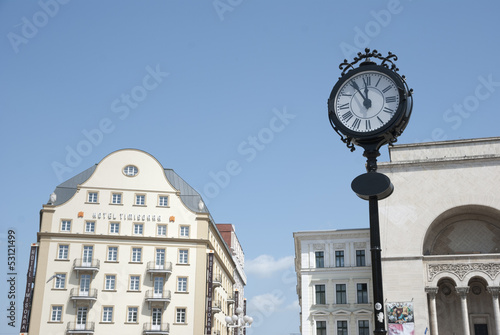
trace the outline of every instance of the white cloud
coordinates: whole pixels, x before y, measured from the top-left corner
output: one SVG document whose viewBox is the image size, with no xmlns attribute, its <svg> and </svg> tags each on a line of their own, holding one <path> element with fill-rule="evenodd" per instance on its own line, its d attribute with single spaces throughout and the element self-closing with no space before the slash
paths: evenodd
<svg viewBox="0 0 500 335">
<path fill-rule="evenodd" d="M 248 274 L 253 274 L 257 276 L 265 278 L 270 277 L 276 272 L 282 271 L 294 266 L 294 256 L 287 256 L 276 260 L 273 256 L 263 254 L 252 260 L 245 261 L 245 272 Z"/>
</svg>

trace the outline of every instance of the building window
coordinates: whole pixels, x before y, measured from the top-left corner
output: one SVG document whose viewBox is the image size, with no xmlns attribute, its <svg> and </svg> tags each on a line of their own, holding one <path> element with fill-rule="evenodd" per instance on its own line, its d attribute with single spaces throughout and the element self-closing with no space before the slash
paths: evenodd
<svg viewBox="0 0 500 335">
<path fill-rule="evenodd" d="M 180 229 L 180 236 L 183 237 L 189 237 L 189 226 L 181 226 Z"/>
<path fill-rule="evenodd" d="M 138 173 L 138 168 L 132 165 L 129 165 L 124 168 L 123 173 L 127 176 L 128 176 L 132 177 L 137 175 Z"/>
<path fill-rule="evenodd" d="M 71 231 L 71 220 L 62 220 L 61 223 L 61 231 L 67 231 L 67 232 Z"/>
<path fill-rule="evenodd" d="M 57 260 L 58 259 L 68 259 L 69 245 L 59 245 L 58 254 Z"/>
<path fill-rule="evenodd" d="M 159 206 L 166 207 L 168 207 L 168 196 L 160 196 L 159 199 Z"/>
<path fill-rule="evenodd" d="M 359 320 L 358 323 L 358 334 L 361 335 L 370 335 L 369 330 L 369 321 L 367 320 Z"/>
<path fill-rule="evenodd" d="M 113 307 L 109 307 L 103 307 L 103 311 L 102 322 L 112 322 L 113 320 Z"/>
<path fill-rule="evenodd" d="M 112 196 L 112 204 L 121 204 L 122 202 L 122 194 L 120 193 L 113 193 Z"/>
<path fill-rule="evenodd" d="M 131 261 L 134 262 L 141 262 L 142 258 L 142 248 L 132 248 L 132 257 Z"/>
<path fill-rule="evenodd" d="M 180 292 L 187 292 L 187 277 L 179 277 L 177 281 L 177 291 Z"/>
<path fill-rule="evenodd" d="M 105 280 L 105 290 L 115 290 L 116 275 L 106 275 Z"/>
<path fill-rule="evenodd" d="M 142 235 L 143 233 L 143 224 L 134 224 L 134 232 L 133 230 L 134 235 Z"/>
<path fill-rule="evenodd" d="M 145 205 L 145 195 L 136 195 L 135 205 Z"/>
<path fill-rule="evenodd" d="M 324 268 L 324 252 L 322 251 L 316 251 L 315 254 L 316 268 Z"/>
<path fill-rule="evenodd" d="M 346 284 L 336 284 L 336 304 L 347 304 L 347 303 Z"/>
<path fill-rule="evenodd" d="M 166 236 L 167 230 L 167 226 L 165 225 L 158 225 L 157 228 L 157 235 L 160 236 Z"/>
<path fill-rule="evenodd" d="M 107 261 L 114 262 L 118 261 L 117 260 L 118 247 L 108 247 L 108 254 Z"/>
<path fill-rule="evenodd" d="M 367 284 L 365 283 L 358 283 L 357 286 L 357 303 L 360 304 L 364 304 L 368 303 L 368 291 Z"/>
<path fill-rule="evenodd" d="M 336 251 L 335 254 L 336 263 L 336 267 L 344 267 L 344 251 Z"/>
<path fill-rule="evenodd" d="M 186 323 L 186 308 L 177 308 L 176 311 L 176 323 Z"/>
<path fill-rule="evenodd" d="M 348 335 L 347 321 L 337 321 L 337 335 Z"/>
<path fill-rule="evenodd" d="M 188 264 L 188 250 L 179 250 L 179 264 Z"/>
<path fill-rule="evenodd" d="M 316 335 L 327 335 L 326 322 L 327 321 L 316 321 Z"/>
<path fill-rule="evenodd" d="M 51 318 L 51 322 L 61 322 L 62 314 L 62 306 L 52 306 Z"/>
<path fill-rule="evenodd" d="M 65 289 L 65 286 L 66 274 L 56 274 L 54 285 L 54 288 L 57 289 Z"/>
<path fill-rule="evenodd" d="M 129 289 L 131 291 L 139 291 L 140 285 L 140 276 L 130 276 L 130 280 Z"/>
<path fill-rule="evenodd" d="M 316 304 L 326 304 L 326 298 L 325 289 L 325 285 L 315 285 L 316 300 Z"/>
<path fill-rule="evenodd" d="M 98 193 L 96 192 L 89 192 L 88 195 L 88 202 L 91 203 L 97 203 L 98 201 Z"/>
<path fill-rule="evenodd" d="M 127 322 L 130 323 L 137 323 L 138 307 L 130 307 L 128 308 L 127 317 Z"/>
<path fill-rule="evenodd" d="M 95 222 L 91 221 L 87 221 L 85 224 L 85 232 L 88 233 L 95 233 Z"/>
<path fill-rule="evenodd" d="M 356 250 L 356 266 L 364 266 L 366 265 L 365 258 L 365 250 Z"/>
<path fill-rule="evenodd" d="M 119 230 L 120 224 L 118 223 L 110 223 L 110 233 L 113 234 L 119 234 Z"/>
</svg>

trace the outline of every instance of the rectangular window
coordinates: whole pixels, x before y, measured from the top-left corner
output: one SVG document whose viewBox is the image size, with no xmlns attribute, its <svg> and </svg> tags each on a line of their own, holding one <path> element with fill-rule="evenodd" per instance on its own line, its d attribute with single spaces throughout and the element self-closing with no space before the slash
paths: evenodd
<svg viewBox="0 0 500 335">
<path fill-rule="evenodd" d="M 337 335 L 348 335 L 347 321 L 337 321 Z"/>
<path fill-rule="evenodd" d="M 110 233 L 113 234 L 119 234 L 119 228 L 120 224 L 118 223 L 110 223 Z"/>
<path fill-rule="evenodd" d="M 88 202 L 91 203 L 97 203 L 98 201 L 98 193 L 96 192 L 89 192 L 88 195 Z"/>
<path fill-rule="evenodd" d="M 184 308 L 177 308 L 176 311 L 176 323 L 185 323 L 186 321 L 186 309 Z"/>
<path fill-rule="evenodd" d="M 112 196 L 112 204 L 121 204 L 122 202 L 122 194 L 118 193 L 113 193 Z"/>
<path fill-rule="evenodd" d="M 103 307 L 103 311 L 102 322 L 112 322 L 113 320 L 113 307 Z"/>
<path fill-rule="evenodd" d="M 180 236 L 183 237 L 189 237 L 189 226 L 181 226 L 180 229 Z"/>
<path fill-rule="evenodd" d="M 139 291 L 140 285 L 140 276 L 130 276 L 130 281 L 129 290 L 132 291 Z"/>
<path fill-rule="evenodd" d="M 365 283 L 357 284 L 357 285 L 357 303 L 360 304 L 364 304 L 368 303 L 368 290 L 367 286 L 369 286 Z"/>
<path fill-rule="evenodd" d="M 167 207 L 168 205 L 168 196 L 160 196 L 159 199 L 159 206 Z"/>
<path fill-rule="evenodd" d="M 335 254 L 336 263 L 336 267 L 344 267 L 344 251 L 336 251 Z"/>
<path fill-rule="evenodd" d="M 142 248 L 132 248 L 132 257 L 131 261 L 134 262 L 141 262 L 142 258 Z"/>
<path fill-rule="evenodd" d="M 135 205 L 145 205 L 145 195 L 136 195 L 136 198 Z"/>
<path fill-rule="evenodd" d="M 129 307 L 128 309 L 127 318 L 127 322 L 132 323 L 137 323 L 138 307 Z"/>
<path fill-rule="evenodd" d="M 67 231 L 67 232 L 71 231 L 71 220 L 62 220 L 61 223 L 61 231 Z"/>
<path fill-rule="evenodd" d="M 188 264 L 188 250 L 179 250 L 179 264 Z"/>
<path fill-rule="evenodd" d="M 62 314 L 62 306 L 52 306 L 51 319 L 52 322 L 61 322 Z"/>
<path fill-rule="evenodd" d="M 87 221 L 85 224 L 85 232 L 88 233 L 94 233 L 95 231 L 95 222 L 91 221 Z"/>
<path fill-rule="evenodd" d="M 106 275 L 105 280 L 105 290 L 115 290 L 116 275 Z"/>
<path fill-rule="evenodd" d="M 65 287 L 66 274 L 56 274 L 54 285 L 54 288 L 57 289 L 64 289 Z"/>
<path fill-rule="evenodd" d="M 369 330 L 369 321 L 367 320 L 359 320 L 358 323 L 358 335 L 370 335 Z"/>
<path fill-rule="evenodd" d="M 158 225 L 157 228 L 157 235 L 160 236 L 166 236 L 167 228 L 167 226 L 165 225 Z"/>
<path fill-rule="evenodd" d="M 68 259 L 68 257 L 69 245 L 59 245 L 58 254 L 57 260 L 58 259 Z"/>
<path fill-rule="evenodd" d="M 315 254 L 316 268 L 324 268 L 324 252 L 322 251 L 316 251 Z"/>
<path fill-rule="evenodd" d="M 177 291 L 180 292 L 187 292 L 187 277 L 179 277 L 177 281 Z"/>
<path fill-rule="evenodd" d="M 133 230 L 134 235 L 142 235 L 143 233 L 143 224 L 134 224 L 134 232 Z"/>
<path fill-rule="evenodd" d="M 117 260 L 118 247 L 108 247 L 108 252 L 107 261 L 114 262 L 118 261 Z"/>
<path fill-rule="evenodd" d="M 336 284 L 336 304 L 347 304 L 347 303 L 346 284 Z"/>
<path fill-rule="evenodd" d="M 315 285 L 316 300 L 316 304 L 326 304 L 326 298 L 325 289 L 325 285 Z"/>
<path fill-rule="evenodd" d="M 366 266 L 365 257 L 365 250 L 356 250 L 356 266 Z"/>
<path fill-rule="evenodd" d="M 326 321 L 316 321 L 316 335 L 327 335 L 326 328 Z"/>
</svg>

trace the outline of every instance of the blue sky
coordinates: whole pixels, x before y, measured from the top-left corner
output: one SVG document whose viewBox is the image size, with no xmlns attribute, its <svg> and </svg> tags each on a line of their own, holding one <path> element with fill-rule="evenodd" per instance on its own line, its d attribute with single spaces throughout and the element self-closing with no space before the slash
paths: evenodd
<svg viewBox="0 0 500 335">
<path fill-rule="evenodd" d="M 3 164 L 0 239 L 3 250 L 10 226 L 17 230 L 18 306 L 22 303 L 30 242 L 35 242 L 40 208 L 58 184 L 93 165 L 115 149 L 139 148 L 155 156 L 165 167 L 172 168 L 202 194 L 216 223 L 234 223 L 247 258 L 249 312 L 256 320 L 251 335 L 299 333 L 299 318 L 293 266 L 293 231 L 368 227 L 368 207 L 350 189 L 351 180 L 365 171 L 361 149 L 351 154 L 328 123 L 326 101 L 340 73 L 338 64 L 366 47 L 397 54 L 399 69 L 415 92 L 412 118 L 399 143 L 497 136 L 500 116 L 499 20 L 500 4 L 492 1 L 313 1 L 218 0 L 214 1 L 93 1 L 43 0 L 39 1 L 0 1 L 0 109 Z M 20 328 L 9 330 L 1 320 L 0 334 L 16 334 Z M 0 273 L 6 273 L 6 255 L 0 258 Z M 0 294 L 7 295 L 6 281 L 1 279 Z M 389 159 L 385 149 L 380 161 Z"/>
</svg>

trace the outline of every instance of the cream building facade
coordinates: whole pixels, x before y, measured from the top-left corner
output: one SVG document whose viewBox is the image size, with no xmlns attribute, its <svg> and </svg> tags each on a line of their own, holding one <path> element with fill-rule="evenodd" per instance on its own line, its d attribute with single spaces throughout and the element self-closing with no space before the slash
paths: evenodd
<svg viewBox="0 0 500 335">
<path fill-rule="evenodd" d="M 353 229 L 351 230 L 319 231 L 298 232 L 294 233 L 295 250 L 295 267 L 297 275 L 297 292 L 301 309 L 300 329 L 302 335 L 351 334 L 367 335 L 373 333 L 371 264 L 369 234 L 369 229 Z"/>
<path fill-rule="evenodd" d="M 113 152 L 96 165 L 58 186 L 48 204 L 44 205 L 41 213 L 36 273 L 29 327 L 29 334 L 192 334 L 228 334 L 224 316 L 233 314 L 235 285 L 244 286 L 239 278 L 244 275 L 243 264 L 236 264 L 232 251 L 222 237 L 199 194 L 172 170 L 163 168 L 154 157 L 140 150 L 127 149 Z"/>
</svg>

